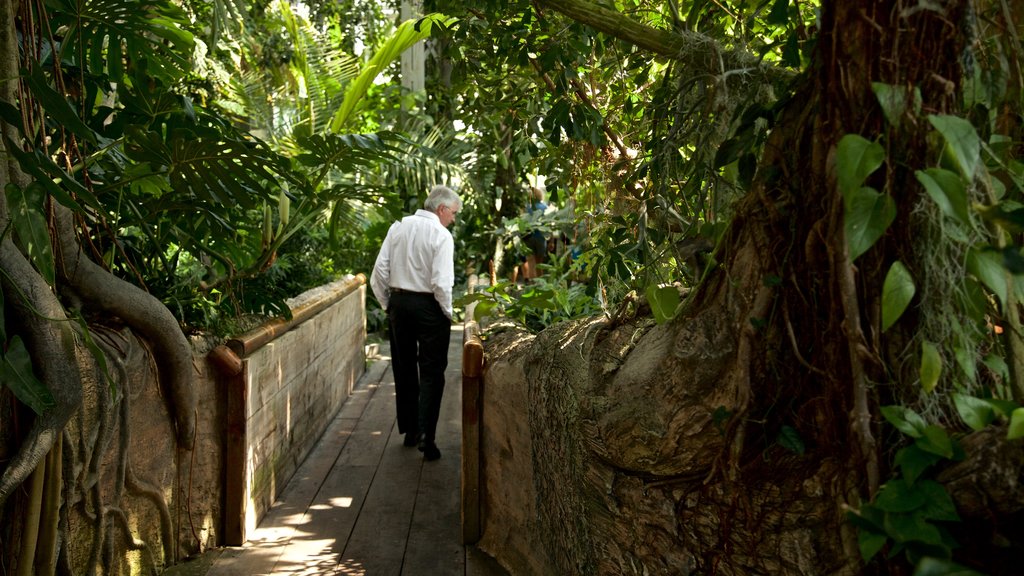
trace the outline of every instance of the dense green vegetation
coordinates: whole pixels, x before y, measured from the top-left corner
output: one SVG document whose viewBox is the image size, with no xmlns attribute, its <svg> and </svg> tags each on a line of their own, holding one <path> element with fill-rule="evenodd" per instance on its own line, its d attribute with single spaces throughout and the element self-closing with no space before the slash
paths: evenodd
<svg viewBox="0 0 1024 576">
<path fill-rule="evenodd" d="M 284 299 L 348 273 L 367 272 L 390 222 L 416 207 L 432 183 L 454 183 L 466 202 L 454 229 L 460 287 L 472 273 L 498 280 L 477 297 L 481 314 L 503 311 L 535 330 L 581 315 L 648 315 L 669 322 L 689 297 L 709 301 L 707 284 L 748 222 L 734 220 L 737 202 L 761 194 L 783 222 L 765 255 L 784 254 L 763 283 L 786 294 L 751 324 L 764 335 L 772 323 L 790 332 L 773 343 L 796 354 L 767 352 L 766 371 L 789 377 L 791 367 L 835 360 L 814 335 L 842 333 L 850 371 L 828 380 L 838 395 L 858 396 L 857 413 L 874 422 L 878 445 L 865 441 L 866 493 L 878 498 L 855 513 L 865 560 L 883 549 L 914 564 L 929 556 L 951 559 L 955 545 L 940 523 L 957 521 L 940 490 L 926 472 L 958 457 L 957 437 L 996 424 L 1011 438 L 1024 435 L 1024 340 L 1020 320 L 1024 178 L 1018 9 L 996 2 L 970 3 L 947 59 L 956 74 L 930 70 L 932 86 L 905 79 L 929 76 L 901 62 L 856 99 L 823 94 L 818 126 L 785 114 L 827 63 L 818 44 L 822 3 L 788 0 L 726 2 L 621 0 L 613 2 L 425 0 L 425 18 L 399 23 L 398 6 L 367 0 L 331 2 L 160 0 L 5 2 L 6 65 L 0 111 L 4 129 L 4 241 L 30 268 L 1 261 L 7 308 L 32 311 L 3 317 L 3 384 L 40 415 L 55 406 L 49 376 L 38 373 L 41 354 L 25 324 L 70 320 L 82 327 L 104 315 L 76 300 L 59 239 L 68 235 L 104 270 L 158 297 L 185 331 L 230 331 L 244 314 L 288 314 Z M 843 128 L 828 154 L 830 190 L 842 195 L 838 229 L 809 219 L 807 204 L 827 206 L 819 188 L 801 186 L 801 165 L 825 165 L 820 158 L 778 160 L 810 150 L 776 150 L 783 134 Z M 537 281 L 524 288 L 507 281 L 522 251 L 521 234 L 536 227 L 563 240 Z M 402 88 L 397 58 L 410 44 L 429 37 L 425 91 Z M 811 245 L 830 230 L 843 234 L 819 239 L 860 275 L 826 289 L 815 279 L 836 266 Z M 806 450 L 811 434 L 763 405 L 772 429 L 795 452 Z M 529 185 L 542 180 L 554 209 L 544 217 L 525 217 Z M 790 390 L 780 384 L 763 403 L 773 408 Z M 382 316 L 371 301 L 370 329 L 378 328 Z M 890 468 L 902 483 L 884 482 Z"/>
</svg>

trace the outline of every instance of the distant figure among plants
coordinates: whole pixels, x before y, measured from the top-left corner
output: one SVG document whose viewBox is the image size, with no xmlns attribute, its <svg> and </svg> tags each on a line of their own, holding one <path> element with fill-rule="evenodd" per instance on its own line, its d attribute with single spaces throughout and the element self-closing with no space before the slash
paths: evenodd
<svg viewBox="0 0 1024 576">
<path fill-rule="evenodd" d="M 542 231 L 538 229 L 534 229 L 523 236 L 522 240 L 530 250 L 521 265 L 522 275 L 525 282 L 529 282 L 540 275 L 538 264 L 545 262 L 548 248 L 547 239 Z M 526 214 L 531 216 L 542 214 L 547 210 L 547 205 L 544 201 L 544 190 L 539 187 L 530 187 L 530 203 L 526 210 Z"/>
</svg>

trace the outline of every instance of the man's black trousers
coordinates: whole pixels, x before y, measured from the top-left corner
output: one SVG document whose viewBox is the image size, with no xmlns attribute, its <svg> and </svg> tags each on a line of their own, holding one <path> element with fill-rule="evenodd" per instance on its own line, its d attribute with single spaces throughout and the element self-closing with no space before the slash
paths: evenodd
<svg viewBox="0 0 1024 576">
<path fill-rule="evenodd" d="M 388 311 L 393 372 L 395 379 L 398 429 L 400 433 L 422 433 L 427 443 L 432 444 L 434 440 L 445 382 L 444 375 L 447 366 L 451 323 L 432 293 L 404 292 L 392 292 L 390 297 Z"/>
</svg>

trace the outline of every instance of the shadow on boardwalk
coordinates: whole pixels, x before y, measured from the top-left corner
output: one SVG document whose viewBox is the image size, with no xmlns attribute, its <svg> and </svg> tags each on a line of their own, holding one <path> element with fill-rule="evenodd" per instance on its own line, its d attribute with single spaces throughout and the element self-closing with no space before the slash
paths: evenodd
<svg viewBox="0 0 1024 576">
<path fill-rule="evenodd" d="M 500 576 L 506 574 L 488 557 L 461 542 L 460 488 L 461 438 L 461 327 L 453 327 L 445 390 L 436 441 L 443 455 L 439 461 L 425 462 L 417 449 L 404 447 L 394 418 L 394 384 L 387 344 L 358 383 L 354 391 L 245 546 L 213 553 L 190 570 L 186 563 L 166 573 L 217 576 L 284 575 L 451 576 Z"/>
</svg>

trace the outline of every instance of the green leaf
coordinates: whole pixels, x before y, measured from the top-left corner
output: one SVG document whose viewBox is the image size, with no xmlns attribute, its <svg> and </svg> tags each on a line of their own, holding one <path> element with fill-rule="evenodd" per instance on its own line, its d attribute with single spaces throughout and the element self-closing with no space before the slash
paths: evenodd
<svg viewBox="0 0 1024 576">
<path fill-rule="evenodd" d="M 981 400 L 992 408 L 996 416 L 996 417 L 1009 418 L 1013 411 L 1014 410 L 1019 407 L 1015 402 L 1009 400 L 1005 400 L 994 398 L 985 398 Z"/>
<path fill-rule="evenodd" d="M 981 573 L 965 567 L 950 560 L 931 557 L 925 557 L 920 560 L 915 569 L 913 576 L 985 576 Z"/>
<path fill-rule="evenodd" d="M 911 101 L 912 95 L 911 91 L 907 88 L 903 86 L 898 86 L 877 82 L 872 82 L 872 89 L 882 109 L 887 121 L 893 127 L 899 127 L 903 118 L 907 111 L 907 104 Z"/>
<path fill-rule="evenodd" d="M 952 396 L 957 410 L 962 420 L 971 428 L 976 431 L 983 429 L 994 421 L 995 415 L 991 406 L 984 400 L 955 392 Z"/>
<path fill-rule="evenodd" d="M 1012 207 L 1017 205 L 1006 202 L 1000 202 L 994 205 L 978 207 L 977 211 L 986 221 L 994 223 L 1013 234 L 1018 234 L 1024 231 L 1024 208 Z"/>
<path fill-rule="evenodd" d="M 936 203 L 944 214 L 966 225 L 970 225 L 966 187 L 962 178 L 954 172 L 938 168 L 930 168 L 928 169 L 915 171 L 915 177 L 924 186 L 927 193 Z"/>
<path fill-rule="evenodd" d="M 956 507 L 946 488 L 941 484 L 933 480 L 923 480 L 913 487 L 914 491 L 922 495 L 924 501 L 923 506 L 919 512 L 924 518 L 940 521 L 959 521 L 960 519 L 956 511 Z"/>
<path fill-rule="evenodd" d="M 918 438 L 922 437 L 924 430 L 928 425 L 921 416 L 911 409 L 900 406 L 893 405 L 880 407 L 881 415 L 901 432 L 913 438 Z"/>
<path fill-rule="evenodd" d="M 885 519 L 885 528 L 889 535 L 897 542 L 918 542 L 938 546 L 942 544 L 942 537 L 936 526 L 929 523 L 917 513 L 888 513 Z"/>
<path fill-rule="evenodd" d="M 646 291 L 646 296 L 657 323 L 661 324 L 673 318 L 680 302 L 680 297 L 678 289 L 673 286 L 667 286 L 661 287 L 651 284 Z"/>
<path fill-rule="evenodd" d="M 889 539 L 885 534 L 863 530 L 858 530 L 858 544 L 862 558 L 866 563 L 880 551 Z"/>
<path fill-rule="evenodd" d="M 1007 301 L 1007 271 L 1003 264 L 1003 256 L 1001 252 L 990 248 L 980 250 L 972 247 L 967 252 L 967 270 L 982 282 L 999 300 L 1004 306 Z"/>
<path fill-rule="evenodd" d="M 962 175 L 969 181 L 973 181 L 980 163 L 981 141 L 973 125 L 966 119 L 955 116 L 939 115 L 930 115 L 928 118 L 930 123 L 941 133 L 947 144 L 947 149 L 951 154 Z"/>
<path fill-rule="evenodd" d="M 65 97 L 51 88 L 43 73 L 42 66 L 36 66 L 30 70 L 23 70 L 22 74 L 33 95 L 42 106 L 45 112 L 59 124 L 81 138 L 95 144 L 97 140 L 95 132 L 85 124 Z"/>
<path fill-rule="evenodd" d="M 789 20 L 788 11 L 789 0 L 775 0 L 775 1 L 766 19 L 767 23 L 778 26 L 787 24 Z"/>
<path fill-rule="evenodd" d="M 783 48 L 781 56 L 783 66 L 798 67 L 801 65 L 801 56 L 799 46 L 799 40 L 797 32 L 793 30 L 789 35 Z"/>
<path fill-rule="evenodd" d="M 886 512 L 904 513 L 918 509 L 925 504 L 925 494 L 912 486 L 900 481 L 891 481 L 882 486 L 875 499 L 875 506 Z"/>
<path fill-rule="evenodd" d="M 55 405 L 55 401 L 49 389 L 37 379 L 33 372 L 31 360 L 28 350 L 19 336 L 13 336 L 10 341 L 0 363 L 0 375 L 4 384 L 10 388 L 19 401 L 28 406 L 37 414 L 41 414 Z"/>
<path fill-rule="evenodd" d="M 926 470 L 943 459 L 940 456 L 924 451 L 914 443 L 899 450 L 896 455 L 894 462 L 900 469 L 905 481 L 909 484 L 913 484 Z"/>
<path fill-rule="evenodd" d="M 367 93 L 378 75 L 393 61 L 414 44 L 430 36 L 433 26 L 438 25 L 445 29 L 457 20 L 440 14 L 430 14 L 418 20 L 408 20 L 401 23 L 395 31 L 376 52 L 356 79 L 351 82 L 346 89 L 341 105 L 332 118 L 330 125 L 331 132 L 338 133 L 343 129 L 355 110 L 357 105 Z"/>
<path fill-rule="evenodd" d="M 850 261 L 854 260 L 869 249 L 885 232 L 896 217 L 896 206 L 892 198 L 887 195 L 881 194 L 869 187 L 864 187 L 852 192 L 846 196 L 846 211 L 844 215 L 845 228 L 850 255 Z"/>
<path fill-rule="evenodd" d="M 927 341 L 923 341 L 921 346 L 922 350 L 920 373 L 922 388 L 928 393 L 932 392 L 936 387 L 940 377 L 942 369 L 942 360 L 936 345 Z"/>
<path fill-rule="evenodd" d="M 895 261 L 890 268 L 883 283 L 882 302 L 882 331 L 884 332 L 896 322 L 904 312 L 916 293 L 916 288 L 912 277 L 901 261 Z"/>
<path fill-rule="evenodd" d="M 492 300 L 484 300 L 479 302 L 478 302 L 474 309 L 474 320 L 478 322 L 492 314 L 497 305 L 497 303 Z"/>
<path fill-rule="evenodd" d="M 45 192 L 39 184 L 33 182 L 24 190 L 13 184 L 8 184 L 6 188 L 7 200 L 12 217 L 11 222 L 31 262 L 50 286 L 55 286 L 55 266 L 46 218 L 44 211 Z"/>
<path fill-rule="evenodd" d="M 792 427 L 787 425 L 783 425 L 780 430 L 777 442 L 784 448 L 794 453 L 799 455 L 804 453 L 806 448 L 804 443 L 798 432 Z"/>
<path fill-rule="evenodd" d="M 933 425 L 929 425 L 924 428 L 921 437 L 917 438 L 915 442 L 918 447 L 925 451 L 948 459 L 953 457 L 954 454 L 952 442 L 948 434 L 943 428 Z"/>
<path fill-rule="evenodd" d="M 1014 409 L 1011 415 L 1007 435 L 1007 439 L 1012 440 L 1018 439 L 1024 437 L 1024 407 Z"/>
<path fill-rule="evenodd" d="M 856 134 L 847 134 L 840 141 L 837 147 L 836 165 L 839 189 L 849 205 L 849 196 L 855 193 L 861 188 L 867 177 L 881 166 L 885 159 L 884 149 L 879 143 L 870 141 Z"/>
</svg>

